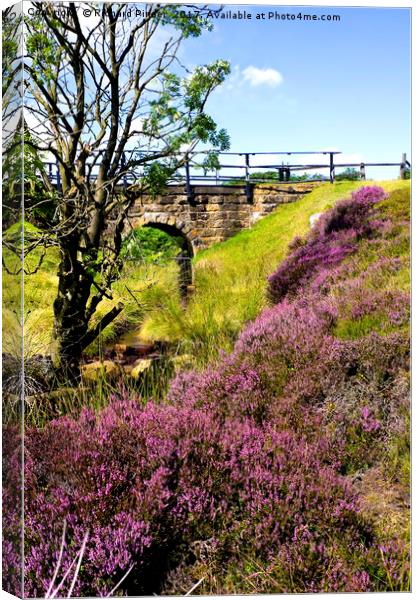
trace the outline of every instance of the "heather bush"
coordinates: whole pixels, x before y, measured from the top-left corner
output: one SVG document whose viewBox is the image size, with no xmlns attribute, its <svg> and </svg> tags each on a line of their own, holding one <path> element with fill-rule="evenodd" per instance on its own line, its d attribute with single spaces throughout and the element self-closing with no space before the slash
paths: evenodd
<svg viewBox="0 0 417 600">
<path fill-rule="evenodd" d="M 336 266 L 357 249 L 358 239 L 373 235 L 383 221 L 372 220 L 375 204 L 387 197 L 383 189 L 374 186 L 362 188 L 352 193 L 351 198 L 337 203 L 333 209 L 322 215 L 303 244 L 298 239 L 287 259 L 283 261 L 278 269 L 268 280 L 269 284 L 268 293 L 270 300 L 276 304 L 288 295 L 293 296 L 297 291 L 308 283 L 318 270 Z"/>
<path fill-rule="evenodd" d="M 375 394 L 382 402 L 388 385 L 399 373 L 408 369 L 409 350 L 408 339 L 405 334 L 397 333 L 382 336 L 373 333 L 356 340 L 339 340 L 332 333 L 338 312 L 338 305 L 311 294 L 303 299 L 290 303 L 286 300 L 264 312 L 242 332 L 231 355 L 225 357 L 218 367 L 201 372 L 188 372 L 178 376 L 171 386 L 169 397 L 173 404 L 197 407 L 216 411 L 219 415 L 230 416 L 236 419 L 250 417 L 260 424 L 273 419 L 276 427 L 299 427 L 306 431 L 306 411 L 323 406 L 329 397 L 333 398 L 347 386 L 354 389 L 357 384 L 372 393 L 372 380 L 379 386 Z M 349 404 L 349 409 L 344 415 L 359 417 Z M 367 405 L 365 401 L 355 403 L 358 411 Z M 343 408 L 342 400 L 338 411 Z"/>
<path fill-rule="evenodd" d="M 292 589 L 331 588 L 328 571 L 316 569 L 325 554 L 339 556 L 342 571 L 351 574 L 351 562 L 343 557 L 357 553 L 370 534 L 360 516 L 358 503 L 348 481 L 338 474 L 339 463 L 332 438 L 323 435 L 313 440 L 291 431 L 276 431 L 272 425 L 257 426 L 252 419 L 218 419 L 214 412 L 195 408 L 148 404 L 142 408 L 136 402 L 116 401 L 99 415 L 85 409 L 79 419 L 60 418 L 41 430 L 27 431 L 25 468 L 26 474 L 25 521 L 26 569 L 25 593 L 30 596 L 42 596 L 48 587 L 57 561 L 64 521 L 67 531 L 62 563 L 62 574 L 69 568 L 87 533 L 88 538 L 79 577 L 73 595 L 105 595 L 133 564 L 133 568 L 123 585 L 123 591 L 133 594 L 157 592 L 166 573 L 197 540 L 215 539 L 224 561 L 235 559 L 241 550 L 250 548 L 263 563 L 273 561 L 277 552 L 294 554 L 294 563 L 309 553 L 304 543 L 298 540 L 297 532 L 309 530 L 313 542 L 322 548 Z M 287 563 L 281 567 L 291 571 L 293 564 Z"/>
<path fill-rule="evenodd" d="M 372 234 L 375 230 L 375 222 L 370 219 L 372 217 L 375 204 L 387 198 L 387 195 L 383 189 L 377 186 L 367 186 L 359 189 L 352 193 L 350 199 L 344 200 L 337 203 L 333 209 L 324 213 L 318 222 L 313 232 L 313 237 L 318 237 L 327 235 L 344 230 L 353 230 L 357 236 L 364 237 Z"/>
<path fill-rule="evenodd" d="M 2 476 L 2 588 L 16 595 L 21 594 L 22 535 L 22 523 L 21 519 L 22 509 L 22 450 L 19 426 L 10 425 L 2 429 L 2 457 L 3 461 Z"/>
<path fill-rule="evenodd" d="M 233 352 L 222 360 L 217 368 L 207 370 L 201 373 L 195 372 L 183 373 L 173 382 L 168 396 L 171 402 L 177 405 L 195 406 L 215 411 L 219 414 L 231 416 L 236 419 L 250 417 L 261 423 L 269 419 L 272 410 L 280 413 L 283 420 L 291 415 L 286 411 L 276 410 L 274 399 L 280 398 L 280 402 L 285 403 L 289 397 L 288 388 L 296 389 L 303 398 L 313 397 L 317 392 L 318 376 L 324 367 L 320 357 L 334 318 L 332 308 L 327 302 L 317 302 L 314 311 L 303 301 L 291 303 L 285 301 L 276 306 L 266 310 L 242 332 L 237 341 Z M 303 376 L 297 377 L 297 373 Z"/>
</svg>

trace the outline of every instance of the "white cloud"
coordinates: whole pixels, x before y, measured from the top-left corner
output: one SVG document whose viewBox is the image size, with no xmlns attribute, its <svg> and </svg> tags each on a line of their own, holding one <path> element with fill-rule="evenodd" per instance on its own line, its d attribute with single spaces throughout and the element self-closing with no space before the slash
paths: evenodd
<svg viewBox="0 0 417 600">
<path fill-rule="evenodd" d="M 249 66 L 242 71 L 244 80 L 249 82 L 251 86 L 258 86 L 265 85 L 271 87 L 275 87 L 279 85 L 283 82 L 283 78 L 280 72 L 272 68 L 260 68 L 253 66 Z"/>
<path fill-rule="evenodd" d="M 238 65 L 234 65 L 231 73 L 223 84 L 216 89 L 216 93 L 228 93 L 246 88 L 249 86 L 252 87 L 267 86 L 271 88 L 274 88 L 280 85 L 283 81 L 283 76 L 276 70 L 272 68 L 259 68 L 251 65 L 243 69 Z"/>
</svg>

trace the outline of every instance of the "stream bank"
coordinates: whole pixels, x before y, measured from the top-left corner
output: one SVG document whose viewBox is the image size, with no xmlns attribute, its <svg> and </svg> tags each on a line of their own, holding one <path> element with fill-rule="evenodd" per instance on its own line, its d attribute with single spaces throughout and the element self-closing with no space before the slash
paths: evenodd
<svg viewBox="0 0 417 600">
<path fill-rule="evenodd" d="M 192 366 L 192 356 L 184 354 L 178 356 L 177 345 L 164 341 L 157 341 L 147 342 L 140 339 L 137 331 L 133 330 L 125 333 L 120 337 L 118 342 L 105 348 L 100 355 L 85 358 L 81 370 L 83 383 L 89 384 L 103 377 L 109 380 L 128 379 L 137 381 L 151 379 L 153 384 L 158 384 L 158 377 L 166 380 L 167 376 L 171 377 L 182 368 L 188 368 Z"/>
</svg>

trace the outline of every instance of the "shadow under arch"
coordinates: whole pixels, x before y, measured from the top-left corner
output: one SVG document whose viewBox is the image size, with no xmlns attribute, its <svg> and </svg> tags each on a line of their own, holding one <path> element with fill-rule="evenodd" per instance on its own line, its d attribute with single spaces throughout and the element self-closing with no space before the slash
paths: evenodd
<svg viewBox="0 0 417 600">
<path fill-rule="evenodd" d="M 177 239 L 180 247 L 180 252 L 175 258 L 175 259 L 179 266 L 179 290 L 182 299 L 186 299 L 190 291 L 190 288 L 193 284 L 193 275 L 192 260 L 194 256 L 194 251 L 190 240 L 181 229 L 176 226 L 165 223 L 152 221 L 141 224 L 141 227 L 158 229 L 171 236 Z"/>
</svg>

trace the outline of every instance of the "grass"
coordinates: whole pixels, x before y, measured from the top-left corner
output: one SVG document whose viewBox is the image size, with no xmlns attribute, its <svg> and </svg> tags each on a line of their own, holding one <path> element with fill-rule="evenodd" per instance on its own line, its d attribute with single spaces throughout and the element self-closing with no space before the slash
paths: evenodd
<svg viewBox="0 0 417 600">
<path fill-rule="evenodd" d="M 362 240 L 358 252 L 344 260 L 339 281 L 331 288 L 331 295 L 338 296 L 340 308 L 344 304 L 340 300 L 349 295 L 344 280 L 358 278 L 360 285 L 358 291 L 363 297 L 367 292 L 378 294 L 400 291 L 409 295 L 411 286 L 410 275 L 410 181 L 402 181 L 384 185 L 390 196 L 378 205 L 378 216 L 388 216 L 394 225 L 387 233 L 376 240 Z M 364 472 L 358 490 L 363 500 L 363 513 L 373 520 L 381 543 L 396 537 L 404 542 L 406 548 L 410 537 L 409 518 L 410 468 L 410 420 L 406 401 L 398 418 L 405 423 L 400 429 L 393 427 L 384 443 L 385 447 L 378 465 Z M 395 331 L 399 332 L 408 330 L 409 322 L 395 326 L 389 323 L 387 316 L 388 308 L 383 304 L 370 314 L 354 318 L 349 313 L 350 307 L 346 303 L 345 308 L 346 313 L 340 316 L 334 331 L 335 335 L 343 339 L 357 339 L 374 332 L 384 335 Z M 408 374 L 399 371 L 398 377 L 403 379 L 405 400 L 408 393 Z M 403 580 L 403 589 L 407 591 L 409 584 L 409 574 L 404 565 Z M 396 260 L 396 269 L 387 268 L 388 260 Z M 390 589 L 389 570 L 387 569 L 387 585 L 383 589 Z"/>
<path fill-rule="evenodd" d="M 116 302 L 123 301 L 126 308 L 116 321 L 103 331 L 99 340 L 89 348 L 89 353 L 99 353 L 102 347 L 116 339 L 123 330 L 134 329 L 143 340 L 167 340 L 178 346 L 178 352 L 194 355 L 196 366 L 203 366 L 218 357 L 220 350 L 229 350 L 244 324 L 257 316 L 267 302 L 265 291 L 268 276 L 286 255 L 288 245 L 295 236 L 303 236 L 309 229 L 311 215 L 325 210 L 367 182 L 345 182 L 320 185 L 299 201 L 279 206 L 272 214 L 260 220 L 250 230 L 245 230 L 228 240 L 199 253 L 194 260 L 196 291 L 185 308 L 178 293 L 176 264 L 172 262 L 167 266 L 143 264 L 133 261 L 126 264 L 122 278 L 113 286 L 113 300 L 106 299 L 99 305 L 96 317 L 97 322 Z M 25 277 L 25 326 L 26 350 L 28 354 L 47 354 L 51 343 L 53 316 L 52 305 L 57 284 L 58 249 L 48 249 L 40 269 L 35 273 Z M 19 278 L 5 273 L 3 279 L 5 327 L 15 319 L 19 309 Z M 408 189 L 409 182 L 390 181 L 378 183 L 388 191 Z M 34 268 L 42 254 L 38 248 L 29 258 L 29 267 Z M 4 350 L 12 353 L 15 335 L 5 339 Z M 6 265 L 11 259 L 10 253 L 5 251 Z M 405 272 L 398 276 L 406 278 Z"/>
<path fill-rule="evenodd" d="M 132 327 L 137 327 L 143 318 L 144 313 L 151 307 L 156 308 L 160 303 L 160 297 L 178 295 L 177 284 L 177 268 L 173 261 L 167 266 L 160 266 L 156 264 L 145 264 L 138 261 L 127 261 L 122 279 L 114 284 L 112 292 L 113 299 L 105 299 L 100 303 L 93 322 L 98 322 L 119 300 L 125 303 L 125 309 L 117 321 L 103 331 L 100 338 L 88 349 L 91 354 L 99 353 L 103 346 L 115 340 L 121 332 Z M 53 301 L 55 297 L 58 283 L 57 275 L 59 255 L 57 248 L 49 248 L 46 252 L 40 268 L 36 272 L 25 276 L 23 321 L 25 333 L 25 351 L 28 356 L 39 354 L 48 354 L 52 339 L 53 315 Z M 3 253 L 5 263 L 9 270 L 3 269 L 3 350 L 16 355 L 16 332 L 21 326 L 22 317 L 21 284 L 21 275 L 13 272 L 18 270 L 20 263 L 7 248 Z M 26 262 L 26 270 L 30 273 L 35 270 L 42 256 L 42 251 L 38 249 L 30 254 Z M 26 231 L 34 228 L 29 224 L 25 224 Z"/>
<path fill-rule="evenodd" d="M 116 338 L 124 329 L 135 328 L 144 339 L 166 339 L 178 345 L 178 352 L 192 354 L 196 365 L 202 366 L 216 359 L 221 349 L 228 350 L 246 322 L 256 317 L 267 303 L 266 292 L 267 278 L 287 254 L 289 244 L 294 237 L 306 235 L 310 227 L 309 219 L 312 214 L 325 210 L 363 184 L 356 181 L 322 185 L 298 202 L 281 206 L 250 229 L 197 255 L 195 259 L 196 292 L 185 307 L 180 301 L 177 286 L 177 270 L 173 262 L 167 266 L 127 263 L 123 277 L 114 287 L 112 299 L 100 304 L 98 318 L 116 302 L 123 299 L 127 307 L 117 322 L 103 332 L 101 340 L 90 351 L 100 352 L 101 346 Z M 350 281 L 360 279 L 359 291 L 401 291 L 408 293 L 410 289 L 409 248 L 409 221 L 410 217 L 409 182 L 395 181 L 380 183 L 391 195 L 378 206 L 378 210 L 393 219 L 394 226 L 387 234 L 375 240 L 362 240 L 357 252 L 343 261 L 340 276 L 332 287 L 331 294 L 343 299 Z M 375 532 L 382 548 L 387 541 L 398 539 L 405 542 L 401 589 L 407 591 L 409 587 L 406 547 L 409 541 L 408 495 L 410 471 L 410 440 L 406 426 L 391 432 L 384 441 L 384 453 L 375 466 L 362 463 L 356 488 L 362 500 L 364 518 L 374 522 Z M 234 571 L 223 572 L 222 566 L 206 561 L 198 561 L 190 567 L 183 588 L 185 594 L 196 582 L 200 582 L 198 593 L 280 593 L 293 584 L 284 580 L 278 565 L 268 570 L 249 555 Z M 39 271 L 27 277 L 25 293 L 26 306 L 25 323 L 30 349 L 42 348 L 47 352 L 52 324 L 52 303 L 57 283 L 56 272 L 58 257 L 56 250 L 49 250 Z M 40 400 L 46 414 L 36 416 L 36 424 L 41 427 L 51 416 L 77 412 L 85 405 L 97 410 L 106 405 L 109 394 L 119 390 L 113 382 L 99 378 L 92 389 L 80 389 L 67 397 L 68 405 L 50 395 Z M 400 329 L 389 324 L 384 307 L 360 318 L 351 318 L 351 307 L 346 303 L 345 312 L 338 319 L 334 334 L 344 339 L 357 339 L 373 332 L 386 333 Z M 19 309 L 19 278 L 6 273 L 3 279 L 6 321 L 13 321 Z M 160 382 L 164 378 L 164 391 L 172 374 L 171 366 L 166 366 L 166 373 L 159 369 L 149 374 L 149 379 L 140 384 L 147 389 L 138 390 L 143 401 L 162 390 Z M 387 555 L 387 567 L 374 574 L 381 582 L 381 590 L 397 591 L 391 580 L 391 569 Z M 398 269 L 384 268 L 383 258 L 398 260 Z M 363 440 L 359 439 L 346 452 L 362 453 Z M 41 255 L 35 253 L 30 260 L 34 266 Z M 176 580 L 174 590 L 178 594 L 179 584 Z M 6 252 L 6 262 L 14 259 Z"/>
<path fill-rule="evenodd" d="M 408 294 L 411 288 L 410 269 L 410 189 L 409 182 L 403 181 L 394 188 L 390 185 L 391 191 L 389 197 L 378 206 L 378 213 L 393 220 L 394 226 L 388 234 L 379 240 L 370 242 L 365 240 L 361 243 L 358 252 L 344 261 L 344 269 L 350 272 L 351 277 L 360 277 L 361 287 L 361 293 L 367 290 L 380 293 L 394 291 L 401 291 Z M 386 307 L 381 306 L 381 311 L 377 311 L 359 318 L 353 318 L 347 315 L 339 318 L 335 332 L 337 336 L 343 339 L 355 339 L 371 332 L 388 333 L 401 328 L 390 325 L 387 318 Z M 396 259 L 397 266 L 396 270 L 388 269 L 383 264 L 384 259 Z M 338 290 L 336 285 L 333 294 L 346 295 L 342 283 Z M 408 328 L 408 323 L 402 327 Z M 350 312 L 346 306 L 346 313 Z"/>
<path fill-rule="evenodd" d="M 245 322 L 252 320 L 267 305 L 266 290 L 267 278 L 286 255 L 288 245 L 295 236 L 303 236 L 309 229 L 311 215 L 325 210 L 365 183 L 359 182 L 338 182 L 334 184 L 323 184 L 298 202 L 280 206 L 269 216 L 262 219 L 252 228 L 241 232 L 232 238 L 198 254 L 195 260 L 196 293 L 184 310 L 175 298 L 170 298 L 161 309 L 148 311 L 140 332 L 145 338 L 169 340 L 182 345 L 185 352 L 193 354 L 197 364 L 204 365 L 217 357 L 221 349 L 228 351 Z M 408 189 L 410 183 L 399 181 L 379 182 L 387 191 Z"/>
</svg>

